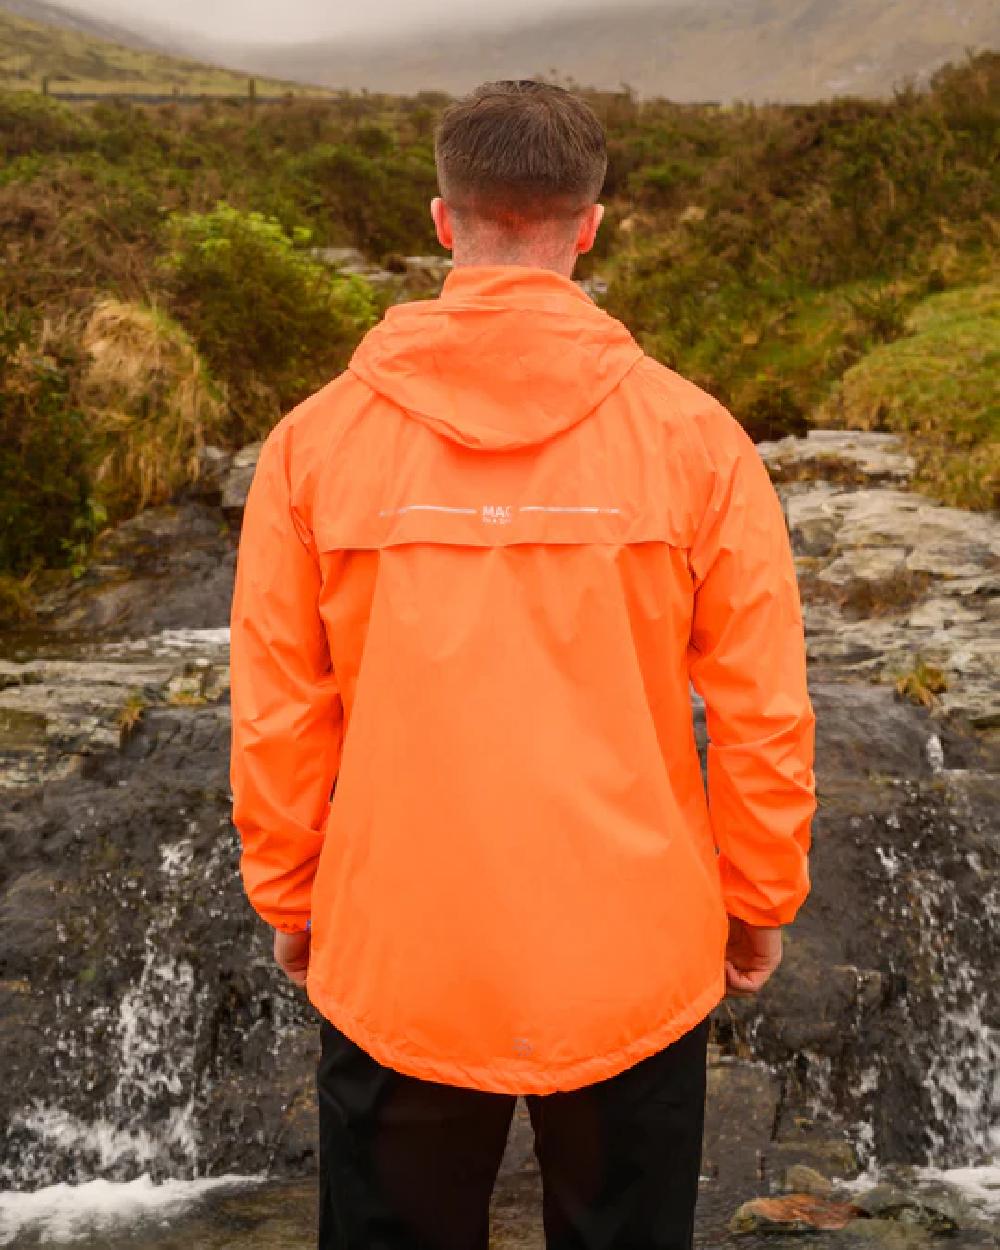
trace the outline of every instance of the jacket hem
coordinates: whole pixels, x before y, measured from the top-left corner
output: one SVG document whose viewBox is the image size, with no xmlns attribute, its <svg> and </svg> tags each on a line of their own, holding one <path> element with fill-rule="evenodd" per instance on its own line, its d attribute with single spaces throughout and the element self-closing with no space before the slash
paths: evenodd
<svg viewBox="0 0 1000 1250">
<path fill-rule="evenodd" d="M 672 1044 L 700 1023 L 726 995 L 724 969 L 718 976 L 684 1011 L 671 1016 L 650 1032 L 613 1051 L 560 1064 L 550 1064 L 541 1069 L 524 1060 L 505 1060 L 489 1066 L 473 1065 L 406 1051 L 387 1041 L 362 1024 L 311 978 L 307 986 L 310 1001 L 327 1020 L 384 1067 L 422 1080 L 488 1092 L 518 1095 L 544 1095 L 575 1090 L 613 1077 Z"/>
</svg>

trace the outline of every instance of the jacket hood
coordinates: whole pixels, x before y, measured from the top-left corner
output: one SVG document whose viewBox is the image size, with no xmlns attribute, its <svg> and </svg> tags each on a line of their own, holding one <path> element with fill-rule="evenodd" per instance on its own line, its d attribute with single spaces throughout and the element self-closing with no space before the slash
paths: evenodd
<svg viewBox="0 0 1000 1250">
<path fill-rule="evenodd" d="M 382 322 L 365 337 L 350 363 L 350 370 L 372 389 L 438 433 L 467 447 L 485 450 L 510 450 L 542 443 L 573 426 L 595 411 L 643 355 L 625 326 L 603 312 L 573 281 L 547 270 L 513 267 L 463 267 L 449 274 L 440 298 L 392 307 Z"/>
</svg>

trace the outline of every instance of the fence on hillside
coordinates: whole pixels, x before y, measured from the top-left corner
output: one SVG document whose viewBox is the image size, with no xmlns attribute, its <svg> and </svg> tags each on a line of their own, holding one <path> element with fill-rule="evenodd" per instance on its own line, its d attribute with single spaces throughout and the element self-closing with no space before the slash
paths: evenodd
<svg viewBox="0 0 1000 1250">
<path fill-rule="evenodd" d="M 63 80 L 43 78 L 40 84 L 41 94 L 64 102 L 91 103 L 119 100 L 143 104 L 202 104 L 209 101 L 225 103 L 278 104 L 294 99 L 329 99 L 334 94 L 306 89 L 296 90 L 291 88 L 279 94 L 260 92 L 256 79 L 248 77 L 245 93 L 207 90 L 202 92 L 184 91 L 179 88 L 164 90 L 137 90 L 129 88 L 117 89 L 110 82 L 106 89 L 90 90 L 76 90 L 62 85 Z"/>
</svg>

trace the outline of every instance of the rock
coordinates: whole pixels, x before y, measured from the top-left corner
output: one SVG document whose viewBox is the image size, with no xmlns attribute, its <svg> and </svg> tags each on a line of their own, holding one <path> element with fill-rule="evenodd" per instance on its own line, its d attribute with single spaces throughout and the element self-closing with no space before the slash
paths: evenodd
<svg viewBox="0 0 1000 1250">
<path fill-rule="evenodd" d="M 78 768 L 81 759 L 121 747 L 129 727 L 124 713 L 130 709 L 138 722 L 147 708 L 163 701 L 190 707 L 221 699 L 228 691 L 228 630 L 173 633 L 166 631 L 138 643 L 108 644 L 80 658 L 38 659 L 22 662 L 0 659 L 0 791 L 71 776 Z"/>
<path fill-rule="evenodd" d="M 189 501 L 149 510 L 99 537 L 89 566 L 79 579 L 65 578 L 39 598 L 37 623 L 23 640 L 13 631 L 9 636 L 10 650 L 36 649 L 48 639 L 65 646 L 64 637 L 99 636 L 105 640 L 145 636 L 175 628 L 210 629 L 228 624 L 235 562 L 235 545 L 218 509 L 201 502 Z"/>
<path fill-rule="evenodd" d="M 854 1149 L 843 1135 L 824 1137 L 815 1124 L 811 1122 L 808 1126 L 809 1136 L 806 1140 L 799 1134 L 792 1140 L 776 1140 L 768 1144 L 766 1151 L 766 1165 L 770 1175 L 782 1176 L 796 1166 L 801 1166 L 822 1176 L 831 1176 L 841 1180 L 855 1178 L 859 1172 L 858 1160 Z"/>
<path fill-rule="evenodd" d="M 451 259 L 446 256 L 402 256 L 394 253 L 386 256 L 381 266 L 371 263 L 359 250 L 352 248 L 311 248 L 311 256 L 341 273 L 359 277 L 376 287 L 389 288 L 390 302 L 398 302 L 416 297 L 424 297 L 438 293 L 452 265 Z"/>
<path fill-rule="evenodd" d="M 728 1059 L 709 1066 L 707 1097 L 708 1111 L 704 1150 L 703 1173 L 731 1192 L 740 1193 L 752 1192 L 759 1182 L 763 1150 L 770 1138 L 780 1095 L 780 1085 L 774 1074 L 762 1065 Z"/>
<path fill-rule="evenodd" d="M 453 262 L 451 258 L 446 256 L 406 256 L 404 260 L 405 272 L 408 278 L 413 278 L 421 276 L 431 278 L 438 283 L 442 283 L 453 268 Z"/>
<path fill-rule="evenodd" d="M 231 452 L 212 446 L 204 446 L 198 452 L 198 477 L 191 491 L 194 497 L 218 504 L 221 495 L 223 483 L 231 465 L 233 457 Z"/>
<path fill-rule="evenodd" d="M 858 580 L 865 581 L 879 581 L 900 575 L 906 568 L 907 549 L 902 547 L 884 546 L 864 548 L 839 557 L 821 569 L 816 575 L 820 580 L 842 585 Z"/>
<path fill-rule="evenodd" d="M 0 821 L 4 858 L 0 887 L 0 979 L 37 985 L 38 993 L 4 995 L 0 1020 L 3 1072 L 0 1106 L 6 1144 L 0 1156 L 0 1187 L 86 1179 L 98 1172 L 112 1180 L 140 1174 L 191 1175 L 193 1170 L 312 1173 L 316 1139 L 309 1104 L 317 1041 L 315 1019 L 303 996 L 284 984 L 270 957 L 270 932 L 245 904 L 238 872 L 239 847 L 229 821 L 228 720 L 225 707 L 149 708 L 123 748 L 92 757 L 86 773 L 3 798 Z"/>
<path fill-rule="evenodd" d="M 896 1221 L 921 1227 L 936 1235 L 947 1235 L 958 1231 L 959 1223 L 952 1205 L 944 1200 L 936 1202 L 923 1195 L 910 1195 L 890 1185 L 881 1185 L 855 1198 L 855 1205 L 860 1213 L 875 1219 Z"/>
<path fill-rule="evenodd" d="M 886 482 L 905 483 L 911 478 L 915 468 L 915 461 L 906 452 L 900 439 L 894 435 L 844 430 L 811 430 L 806 437 L 789 436 L 779 441 L 760 443 L 757 448 L 777 481 L 820 480 L 872 485 Z"/>
<path fill-rule="evenodd" d="M 359 249 L 350 247 L 309 248 L 310 255 L 321 263 L 343 272 L 361 272 L 368 266 L 365 256 Z"/>
<path fill-rule="evenodd" d="M 578 279 L 577 285 L 592 299 L 597 301 L 607 294 L 609 287 L 609 281 L 599 276 L 595 275 L 589 278 Z"/>
<path fill-rule="evenodd" d="M 934 704 L 936 713 L 966 720 L 979 730 L 1000 726 L 1000 518 L 946 507 L 900 488 L 912 473 L 912 462 L 894 436 L 843 431 L 813 431 L 803 438 L 790 437 L 758 448 L 775 477 L 784 502 L 802 588 L 810 660 L 892 683 L 924 662 L 942 669 L 948 688 Z"/>
<path fill-rule="evenodd" d="M 832 1182 L 825 1176 L 815 1169 L 803 1164 L 794 1164 L 786 1170 L 783 1180 L 783 1187 L 786 1193 L 793 1194 L 808 1195 L 818 1197 L 829 1197 L 833 1190 Z"/>
<path fill-rule="evenodd" d="M 730 1229 L 736 1234 L 772 1234 L 811 1233 L 819 1231 L 836 1231 L 844 1228 L 861 1214 L 853 1204 L 805 1194 L 796 1194 L 778 1198 L 758 1198 L 743 1204 L 732 1218 Z"/>
<path fill-rule="evenodd" d="M 238 528 L 256 468 L 262 446 L 261 441 L 244 447 L 233 456 L 231 466 L 222 484 L 221 501 L 222 510 L 231 524 Z"/>
</svg>

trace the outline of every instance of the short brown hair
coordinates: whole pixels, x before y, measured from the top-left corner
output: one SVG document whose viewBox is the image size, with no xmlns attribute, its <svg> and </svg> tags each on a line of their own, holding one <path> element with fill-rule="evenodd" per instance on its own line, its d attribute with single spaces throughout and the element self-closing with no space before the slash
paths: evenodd
<svg viewBox="0 0 1000 1250">
<path fill-rule="evenodd" d="M 596 202 L 602 189 L 608 164 L 606 136 L 599 119 L 584 101 L 561 87 L 531 80 L 489 82 L 447 109 L 436 134 L 436 158 L 441 194 L 453 209 L 497 220 L 512 219 L 536 220 L 573 214 Z"/>
</svg>

